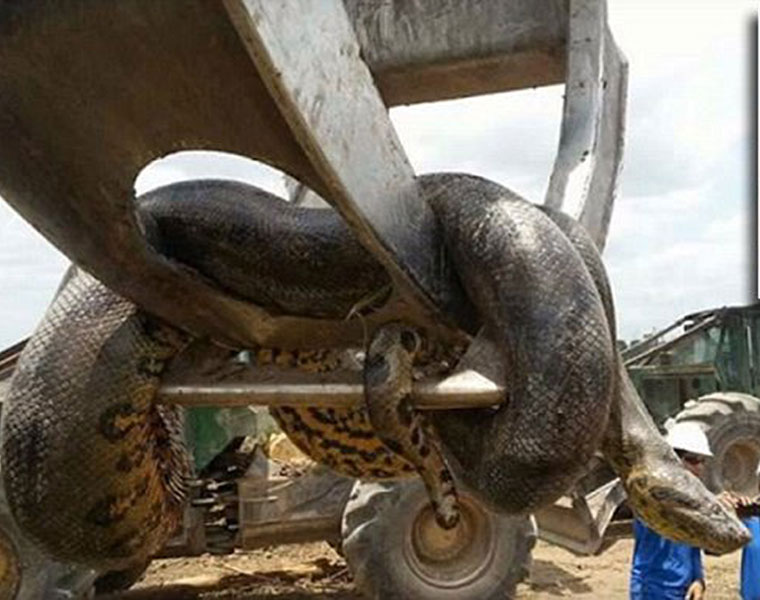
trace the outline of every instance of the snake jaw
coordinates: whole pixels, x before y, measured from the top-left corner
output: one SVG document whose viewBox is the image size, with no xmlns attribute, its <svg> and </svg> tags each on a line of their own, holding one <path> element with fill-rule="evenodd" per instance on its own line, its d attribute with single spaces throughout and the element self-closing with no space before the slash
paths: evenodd
<svg viewBox="0 0 760 600">
<path fill-rule="evenodd" d="M 724 554 L 734 551 L 749 542 L 751 535 L 732 510 L 719 501 L 702 483 L 699 479 L 687 471 L 678 463 L 668 464 L 666 468 L 652 469 L 647 472 L 632 473 L 624 482 L 630 506 L 639 518 L 655 531 L 675 541 L 699 547 L 716 554 Z"/>
</svg>

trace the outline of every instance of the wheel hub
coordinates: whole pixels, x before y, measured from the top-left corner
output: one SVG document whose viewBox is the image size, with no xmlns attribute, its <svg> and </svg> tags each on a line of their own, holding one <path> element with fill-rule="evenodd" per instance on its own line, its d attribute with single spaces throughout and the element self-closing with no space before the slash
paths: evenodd
<svg viewBox="0 0 760 600">
<path fill-rule="evenodd" d="M 489 516 L 466 499 L 460 499 L 461 517 L 458 524 L 450 530 L 443 529 L 436 523 L 434 512 L 428 503 L 421 507 L 414 521 L 404 549 L 404 554 L 408 564 L 418 577 L 433 586 L 449 588 L 463 587 L 475 580 L 490 566 L 495 550 L 495 543 L 492 526 Z"/>
</svg>

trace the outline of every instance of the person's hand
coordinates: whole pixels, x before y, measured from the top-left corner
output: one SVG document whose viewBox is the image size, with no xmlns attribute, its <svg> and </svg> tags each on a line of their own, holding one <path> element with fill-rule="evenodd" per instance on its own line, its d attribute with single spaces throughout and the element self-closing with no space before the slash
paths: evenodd
<svg viewBox="0 0 760 600">
<path fill-rule="evenodd" d="M 736 509 L 741 506 L 745 506 L 750 505 L 754 500 L 745 496 L 741 496 L 731 491 L 725 490 L 716 497 L 725 505 L 731 508 Z"/>
<path fill-rule="evenodd" d="M 690 585 L 687 590 L 685 597 L 685 600 L 701 600 L 704 598 L 705 588 L 705 583 L 701 580 L 694 580 Z"/>
<path fill-rule="evenodd" d="M 751 506 L 756 500 L 756 498 L 754 498 L 747 496 L 739 496 L 738 499 L 738 506 Z"/>
</svg>

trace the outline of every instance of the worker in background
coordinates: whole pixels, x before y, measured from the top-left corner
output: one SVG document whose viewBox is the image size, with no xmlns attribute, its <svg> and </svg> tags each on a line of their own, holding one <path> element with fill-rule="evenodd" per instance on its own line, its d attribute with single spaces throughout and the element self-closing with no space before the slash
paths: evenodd
<svg viewBox="0 0 760 600">
<path fill-rule="evenodd" d="M 635 541 L 630 583 L 630 600 L 703 600 L 705 589 L 701 549 L 669 540 L 650 529 L 636 518 L 634 524 L 634 535 Z M 678 422 L 669 427 L 666 439 L 689 471 L 696 476 L 701 478 L 705 461 L 712 456 L 707 437 L 698 424 L 689 422 Z"/>
<path fill-rule="evenodd" d="M 740 586 L 740 591 L 742 600 L 760 600 L 760 517 L 755 516 L 743 519 L 743 521 L 752 534 L 752 540 L 743 548 L 742 552 Z"/>
<path fill-rule="evenodd" d="M 741 519 L 752 535 L 752 539 L 742 550 L 740 581 L 740 592 L 742 600 L 760 600 L 760 516 L 748 516 Z M 758 496 L 750 497 L 738 495 L 732 492 L 724 492 L 719 496 L 739 511 L 744 506 L 751 505 L 758 501 Z M 760 464 L 756 475 L 760 476 Z"/>
</svg>

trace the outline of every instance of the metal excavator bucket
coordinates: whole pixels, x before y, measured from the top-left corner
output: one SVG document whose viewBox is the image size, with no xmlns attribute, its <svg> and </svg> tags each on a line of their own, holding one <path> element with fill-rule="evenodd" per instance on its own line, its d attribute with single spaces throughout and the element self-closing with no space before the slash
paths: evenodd
<svg viewBox="0 0 760 600">
<path fill-rule="evenodd" d="M 544 540 L 563 547 L 577 554 L 591 555 L 601 551 L 605 538 L 605 533 L 608 529 L 618 508 L 625 501 L 625 491 L 621 482 L 601 459 L 594 459 L 587 474 L 578 482 L 568 495 L 564 496 L 553 504 L 542 509 L 535 514 L 539 536 Z"/>
<path fill-rule="evenodd" d="M 277 316 L 225 296 L 195 276 L 165 261 L 146 244 L 132 212 L 134 178 L 147 163 L 172 151 L 199 149 L 227 151 L 263 161 L 290 174 L 327 199 L 341 213 L 366 247 L 388 268 L 414 319 L 467 328 L 472 316 L 461 291 L 441 263 L 433 214 L 417 193 L 412 169 L 388 117 L 388 106 L 566 82 L 566 97 L 560 146 L 546 202 L 579 218 L 603 246 L 620 159 L 626 78 L 625 63 L 607 28 L 604 0 L 429 0 L 414 3 L 328 0 L 269 2 L 262 0 L 113 0 L 67 0 L 55 3 L 31 0 L 0 5 L 0 195 L 55 246 L 118 292 L 173 323 L 236 345 L 279 342 L 296 331 L 301 338 L 325 329 L 320 322 Z"/>
<path fill-rule="evenodd" d="M 602 249 L 606 238 L 621 158 L 627 66 L 607 26 L 605 0 L 300 0 L 160 0 L 29 0 L 0 3 L 0 195 L 61 251 L 119 293 L 174 324 L 237 347 L 264 344 L 293 345 L 313 339 L 338 345 L 362 339 L 365 329 L 391 314 L 446 331 L 472 330 L 473 312 L 456 280 L 441 261 L 440 241 L 431 210 L 418 194 L 413 171 L 387 114 L 390 106 L 563 83 L 566 89 L 559 147 L 545 203 L 579 218 Z M 133 214 L 134 180 L 144 165 L 173 151 L 202 149 L 225 151 L 260 160 L 284 171 L 327 199 L 351 226 L 361 242 L 389 270 L 396 290 L 395 300 L 363 324 L 356 319 L 334 329 L 323 321 L 274 314 L 225 295 L 197 276 L 162 258 L 146 244 Z M 457 403 L 468 405 L 490 404 L 502 384 L 475 378 L 456 388 Z M 288 391 L 241 386 L 231 395 L 217 388 L 214 402 L 266 403 Z M 341 402 L 358 401 L 357 388 L 323 389 L 326 398 L 341 393 Z M 445 407 L 451 387 L 428 390 Z"/>
</svg>

